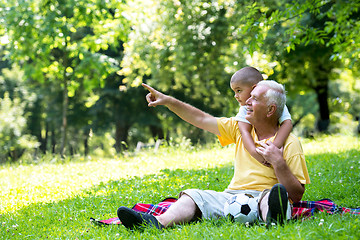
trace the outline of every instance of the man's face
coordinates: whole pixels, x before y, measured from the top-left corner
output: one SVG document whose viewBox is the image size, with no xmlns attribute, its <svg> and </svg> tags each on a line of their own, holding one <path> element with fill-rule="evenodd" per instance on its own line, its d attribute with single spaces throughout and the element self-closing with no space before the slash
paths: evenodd
<svg viewBox="0 0 360 240">
<path fill-rule="evenodd" d="M 236 99 L 240 104 L 242 106 L 246 105 L 246 100 L 250 97 L 250 93 L 252 89 L 252 87 L 248 85 L 240 83 L 242 82 L 240 81 L 231 81 L 230 84 L 231 89 L 233 90 L 235 94 L 234 96 Z"/>
<path fill-rule="evenodd" d="M 264 86 L 257 86 L 251 91 L 250 98 L 246 100 L 247 109 L 247 113 L 245 117 L 250 123 L 255 124 L 257 123 L 265 120 L 267 115 L 268 110 L 267 101 L 265 94 L 267 92 L 268 88 Z"/>
</svg>

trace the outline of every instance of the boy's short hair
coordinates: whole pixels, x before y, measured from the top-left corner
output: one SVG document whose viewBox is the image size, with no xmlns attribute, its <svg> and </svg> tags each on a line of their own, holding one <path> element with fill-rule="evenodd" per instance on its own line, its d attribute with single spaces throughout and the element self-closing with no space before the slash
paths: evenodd
<svg viewBox="0 0 360 240">
<path fill-rule="evenodd" d="M 244 84 L 252 86 L 263 80 L 262 74 L 255 68 L 253 67 L 245 67 L 235 72 L 231 78 L 231 82 L 240 81 Z"/>
<path fill-rule="evenodd" d="M 267 99 L 267 105 L 275 104 L 277 108 L 276 111 L 276 117 L 280 117 L 283 112 L 285 104 L 286 104 L 286 94 L 285 87 L 281 84 L 280 84 L 273 80 L 266 80 L 262 81 L 261 81 L 256 85 L 259 86 L 265 86 L 269 88 L 270 89 L 266 92 L 265 96 Z"/>
</svg>

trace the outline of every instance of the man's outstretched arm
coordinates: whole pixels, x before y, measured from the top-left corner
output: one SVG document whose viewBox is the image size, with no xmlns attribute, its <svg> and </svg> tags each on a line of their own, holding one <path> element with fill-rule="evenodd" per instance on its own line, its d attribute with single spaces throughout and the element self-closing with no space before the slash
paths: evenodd
<svg viewBox="0 0 360 240">
<path fill-rule="evenodd" d="M 163 105 L 167 107 L 185 121 L 201 129 L 208 131 L 217 135 L 221 135 L 218 129 L 217 122 L 216 118 L 190 105 L 170 96 L 164 94 L 156 90 L 148 85 L 143 83 L 142 86 L 146 88 L 150 92 L 146 96 L 146 100 L 149 102 L 148 107 L 155 107 L 159 105 Z"/>
</svg>

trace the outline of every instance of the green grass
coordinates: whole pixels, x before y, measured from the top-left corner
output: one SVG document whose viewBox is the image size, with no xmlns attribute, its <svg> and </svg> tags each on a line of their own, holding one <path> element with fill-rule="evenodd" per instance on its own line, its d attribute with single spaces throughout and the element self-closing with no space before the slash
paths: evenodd
<svg viewBox="0 0 360 240">
<path fill-rule="evenodd" d="M 122 226 L 96 227 L 89 222 L 90 217 L 102 219 L 116 217 L 116 210 L 120 205 L 131 207 L 138 202 L 155 203 L 169 196 L 176 197 L 181 189 L 191 188 L 210 189 L 221 191 L 228 185 L 233 173 L 233 147 L 192 148 L 185 144 L 179 148 L 162 148 L 155 152 L 151 150 L 131 156 L 118 157 L 117 159 L 85 159 L 79 158 L 64 163 L 45 161 L 35 164 L 18 165 L 18 164 L 0 166 L 0 221 L 1 227 L 0 238 L 5 239 L 158 239 L 329 239 L 360 239 L 360 217 L 351 215 L 336 215 L 318 214 L 313 219 L 288 223 L 284 226 L 268 229 L 261 225 L 249 227 L 232 223 L 225 219 L 215 221 L 204 221 L 179 226 L 159 232 L 152 229 L 141 231 L 128 231 Z M 360 139 L 356 137 L 332 136 L 323 136 L 313 140 L 302 139 L 303 146 L 312 183 L 307 187 L 303 200 L 318 200 L 322 198 L 330 198 L 341 206 L 360 207 Z M 324 223 L 319 225 L 322 218 Z"/>
</svg>

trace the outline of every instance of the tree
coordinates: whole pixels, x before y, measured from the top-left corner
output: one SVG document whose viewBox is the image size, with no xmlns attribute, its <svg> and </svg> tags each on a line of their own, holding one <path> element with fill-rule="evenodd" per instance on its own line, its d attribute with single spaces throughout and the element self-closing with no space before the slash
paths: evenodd
<svg viewBox="0 0 360 240">
<path fill-rule="evenodd" d="M 274 60 L 280 63 L 272 77 L 285 82 L 290 93 L 298 93 L 300 88 L 302 92 L 311 89 L 316 93 L 319 110 L 319 118 L 317 122 L 317 129 L 322 132 L 326 132 L 330 123 L 329 94 L 329 81 L 336 79 L 337 75 L 335 69 L 348 65 L 346 61 L 340 62 L 341 57 L 348 57 L 353 58 L 355 49 L 350 46 L 354 39 L 349 39 L 348 36 L 353 36 L 352 29 L 345 27 L 350 23 L 355 25 L 355 32 L 359 31 L 359 18 L 357 14 L 360 4 L 350 1 L 305 1 L 301 2 L 287 1 L 279 1 L 277 5 L 269 6 L 272 13 L 268 19 L 267 23 L 272 23 L 271 27 L 267 33 L 265 46 Z M 349 64 L 352 65 L 359 60 L 356 59 Z"/>
<path fill-rule="evenodd" d="M 123 81 L 129 85 L 139 85 L 143 79 L 148 78 L 147 82 L 176 97 L 184 100 L 214 115 L 234 115 L 237 103 L 234 99 L 229 87 L 229 81 L 232 74 L 241 66 L 245 65 L 245 57 L 242 51 L 233 51 L 240 43 L 235 41 L 233 24 L 241 14 L 248 16 L 246 4 L 242 2 L 239 7 L 237 2 L 224 1 L 220 3 L 216 1 L 168 1 L 148 1 L 141 5 L 140 13 L 131 15 L 132 27 L 132 32 L 129 36 L 129 40 L 125 45 L 125 54 L 122 64 L 123 68 L 121 72 L 127 77 Z M 169 113 L 165 113 L 167 117 L 163 117 L 163 127 L 176 125 L 176 120 Z M 185 134 L 194 129 L 188 126 L 181 131 Z"/>
<path fill-rule="evenodd" d="M 4 26 L 1 33 L 8 38 L 7 48 L 9 60 L 20 63 L 25 70 L 26 76 L 42 84 L 48 81 L 53 85 L 62 90 L 62 132 L 60 152 L 63 156 L 66 143 L 67 121 L 69 98 L 75 95 L 76 91 L 81 84 L 87 92 L 91 92 L 93 88 L 104 85 L 104 81 L 108 74 L 118 70 L 117 62 L 103 54 L 98 53 L 102 49 L 106 49 L 109 44 L 116 44 L 119 39 L 125 39 L 129 30 L 127 20 L 121 14 L 125 5 L 116 1 L 101 2 L 93 0 L 82 1 L 72 0 L 68 1 L 56 0 L 22 1 L 13 0 L 1 3 L 2 10 L 1 15 Z"/>
<path fill-rule="evenodd" d="M 137 16 L 138 24 L 135 22 L 130 40 L 126 45 L 123 72 L 131 84 L 138 84 L 141 80 L 141 76 L 151 75 L 151 82 L 161 89 L 169 92 L 179 90 L 189 95 L 186 99 L 195 102 L 201 99 L 205 106 L 197 106 L 207 110 L 222 108 L 222 114 L 229 114 L 226 107 L 234 108 L 233 104 L 226 102 L 223 106 L 225 94 L 216 94 L 219 89 L 221 93 L 226 93 L 227 83 L 230 75 L 237 70 L 237 66 L 244 66 L 247 54 L 266 53 L 279 65 L 274 69 L 265 67 L 260 70 L 289 85 L 288 89 L 297 94 L 301 91 L 308 89 L 316 92 L 320 113 L 317 127 L 321 131 L 326 131 L 329 124 L 328 88 L 329 80 L 334 79 L 334 69 L 341 67 L 339 59 L 346 60 L 341 63 L 351 67 L 358 63 L 359 43 L 359 11 L 360 3 L 356 1 L 337 1 L 305 0 L 301 1 L 283 0 L 249 2 L 245 1 L 228 1 L 171 1 L 151 2 L 141 11 L 145 12 L 141 17 Z"/>
<path fill-rule="evenodd" d="M 246 50 L 251 54 L 260 53 L 265 53 L 270 56 L 276 67 L 265 72 L 271 77 L 283 82 L 294 96 L 307 90 L 316 92 L 319 109 L 319 117 L 317 127 L 321 132 L 328 129 L 330 112 L 328 103 L 329 99 L 328 93 L 329 80 L 335 79 L 337 75 L 335 70 L 344 66 L 354 67 L 358 61 L 357 56 L 359 51 L 357 47 L 360 39 L 352 33 L 358 33 L 360 24 L 358 11 L 360 6 L 358 2 L 352 1 L 291 1 L 275 0 L 273 1 L 258 1 L 244 6 L 248 9 L 248 14 L 239 14 L 234 24 L 236 31 L 234 31 L 236 39 L 246 44 L 238 44 L 236 50 L 240 52 Z M 244 35 L 253 36 L 252 40 L 248 42 Z"/>
<path fill-rule="evenodd" d="M 319 118 L 317 124 L 317 129 L 322 132 L 327 131 L 330 121 L 330 114 L 328 101 L 329 97 L 328 91 L 330 78 L 334 75 L 332 72 L 335 67 L 339 67 L 339 61 L 330 60 L 334 52 L 332 46 L 327 46 L 320 42 L 311 41 L 307 44 L 299 42 L 293 50 L 286 49 L 283 42 L 284 36 L 290 27 L 287 25 L 278 24 L 268 31 L 264 47 L 273 59 L 280 64 L 275 68 L 275 72 L 271 77 L 279 81 L 283 81 L 286 85 L 291 97 L 298 94 L 299 90 L 306 91 L 311 90 L 316 93 L 319 110 Z M 308 28 L 318 27 L 319 28 L 324 27 L 325 19 L 309 13 L 305 15 L 300 23 Z M 302 33 L 306 36 L 307 32 Z"/>
<path fill-rule="evenodd" d="M 25 150 L 29 149 L 33 149 L 38 146 L 38 142 L 30 135 L 26 133 L 26 119 L 23 115 L 25 106 L 25 103 L 21 103 L 19 98 L 14 98 L 14 100 L 10 100 L 9 93 L 6 92 L 0 102 L 0 162 L 5 162 L 10 159 L 12 161 L 16 161 L 21 157 Z"/>
</svg>

